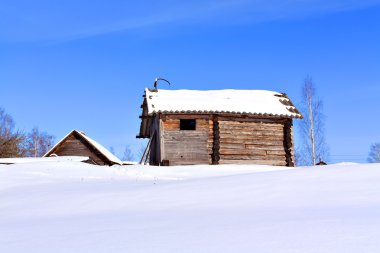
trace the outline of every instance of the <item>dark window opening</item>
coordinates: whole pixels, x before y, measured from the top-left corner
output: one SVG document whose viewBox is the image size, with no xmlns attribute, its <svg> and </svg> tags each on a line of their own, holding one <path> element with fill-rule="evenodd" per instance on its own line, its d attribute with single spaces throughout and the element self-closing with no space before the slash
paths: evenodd
<svg viewBox="0 0 380 253">
<path fill-rule="evenodd" d="M 196 130 L 196 120 L 194 119 L 180 119 L 180 130 Z"/>
</svg>

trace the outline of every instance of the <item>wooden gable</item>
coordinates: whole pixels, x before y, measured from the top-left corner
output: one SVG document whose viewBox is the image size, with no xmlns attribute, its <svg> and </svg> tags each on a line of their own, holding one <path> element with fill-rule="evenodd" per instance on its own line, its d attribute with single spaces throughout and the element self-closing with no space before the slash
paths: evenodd
<svg viewBox="0 0 380 253">
<path fill-rule="evenodd" d="M 83 133 L 78 131 L 74 130 L 67 135 L 67 136 L 51 149 L 48 153 L 43 156 L 47 157 L 56 155 L 59 156 L 84 156 L 89 157 L 88 163 L 99 165 L 106 165 L 121 164 L 116 161 L 114 161 L 108 158 L 107 155 L 85 138 L 83 137 Z"/>
</svg>

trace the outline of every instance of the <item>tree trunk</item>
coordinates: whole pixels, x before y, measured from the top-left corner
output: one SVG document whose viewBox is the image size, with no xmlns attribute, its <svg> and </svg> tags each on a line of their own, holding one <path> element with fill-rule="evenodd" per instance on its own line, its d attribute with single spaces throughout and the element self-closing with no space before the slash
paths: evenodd
<svg viewBox="0 0 380 253">
<path fill-rule="evenodd" d="M 309 100 L 309 112 L 310 130 L 310 136 L 312 152 L 312 161 L 314 166 L 316 165 L 315 152 L 315 146 L 314 129 L 313 113 L 312 102 L 312 98 L 310 95 Z"/>
</svg>

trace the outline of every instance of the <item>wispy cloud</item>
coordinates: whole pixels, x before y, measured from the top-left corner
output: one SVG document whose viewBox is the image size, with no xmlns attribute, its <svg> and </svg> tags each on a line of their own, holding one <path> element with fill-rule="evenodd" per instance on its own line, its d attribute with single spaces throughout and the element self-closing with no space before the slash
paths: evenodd
<svg viewBox="0 0 380 253">
<path fill-rule="evenodd" d="M 195 0 L 190 3 L 169 0 L 157 2 L 146 0 L 141 1 L 137 4 L 133 2 L 117 1 L 104 5 L 104 1 L 97 0 L 89 1 L 80 1 L 82 5 L 78 5 L 78 1 L 71 0 L 65 1 L 64 5 L 53 4 L 56 1 L 36 0 L 31 4 L 26 1 L 16 6 L 12 0 L 0 6 L 0 26 L 4 28 L 0 40 L 12 41 L 45 40 L 59 39 L 69 40 L 137 29 L 157 27 L 164 25 L 188 23 L 197 25 L 202 24 L 250 23 L 263 22 L 270 20 L 294 18 L 313 16 L 328 13 L 359 9 L 380 4 L 380 0 L 332 0 L 328 1 L 322 0 L 204 0 Z"/>
</svg>

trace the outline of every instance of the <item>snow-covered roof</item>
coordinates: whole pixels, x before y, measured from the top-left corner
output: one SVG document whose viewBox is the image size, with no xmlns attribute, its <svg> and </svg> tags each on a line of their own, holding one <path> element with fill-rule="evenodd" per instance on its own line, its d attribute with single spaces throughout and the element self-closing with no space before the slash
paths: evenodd
<svg viewBox="0 0 380 253">
<path fill-rule="evenodd" d="M 94 148 L 97 150 L 103 155 L 110 161 L 117 164 L 122 164 L 122 161 L 105 148 L 100 144 L 83 133 L 83 132 L 75 130 L 73 130 L 68 134 L 61 140 L 51 149 L 44 155 L 45 157 L 51 155 L 52 151 L 53 151 L 71 135 L 74 133 L 78 134 L 80 136 L 85 140 Z"/>
<path fill-rule="evenodd" d="M 122 161 L 114 155 L 108 150 L 102 146 L 102 145 L 90 138 L 86 135 L 81 132 L 80 133 L 82 136 L 84 138 L 90 143 L 98 150 L 109 159 L 109 160 L 114 162 L 118 164 L 122 164 Z"/>
<path fill-rule="evenodd" d="M 235 90 L 231 89 L 225 90 L 160 90 L 145 89 L 144 101 L 142 107 L 141 123 L 138 138 L 146 138 L 150 137 L 150 126 L 152 123 L 153 115 L 160 113 L 165 114 L 234 114 L 261 117 L 301 118 L 303 117 L 290 100 L 285 93 L 281 93 L 263 90 Z"/>
<path fill-rule="evenodd" d="M 302 116 L 295 107 L 286 94 L 264 90 L 235 90 L 231 89 L 225 90 L 208 90 L 204 91 L 198 90 L 161 90 L 156 91 L 147 89 L 145 90 L 147 107 L 147 114 L 151 115 L 155 113 L 223 113 L 244 114 L 264 116 L 276 116 L 294 118 L 301 118 Z"/>
</svg>

